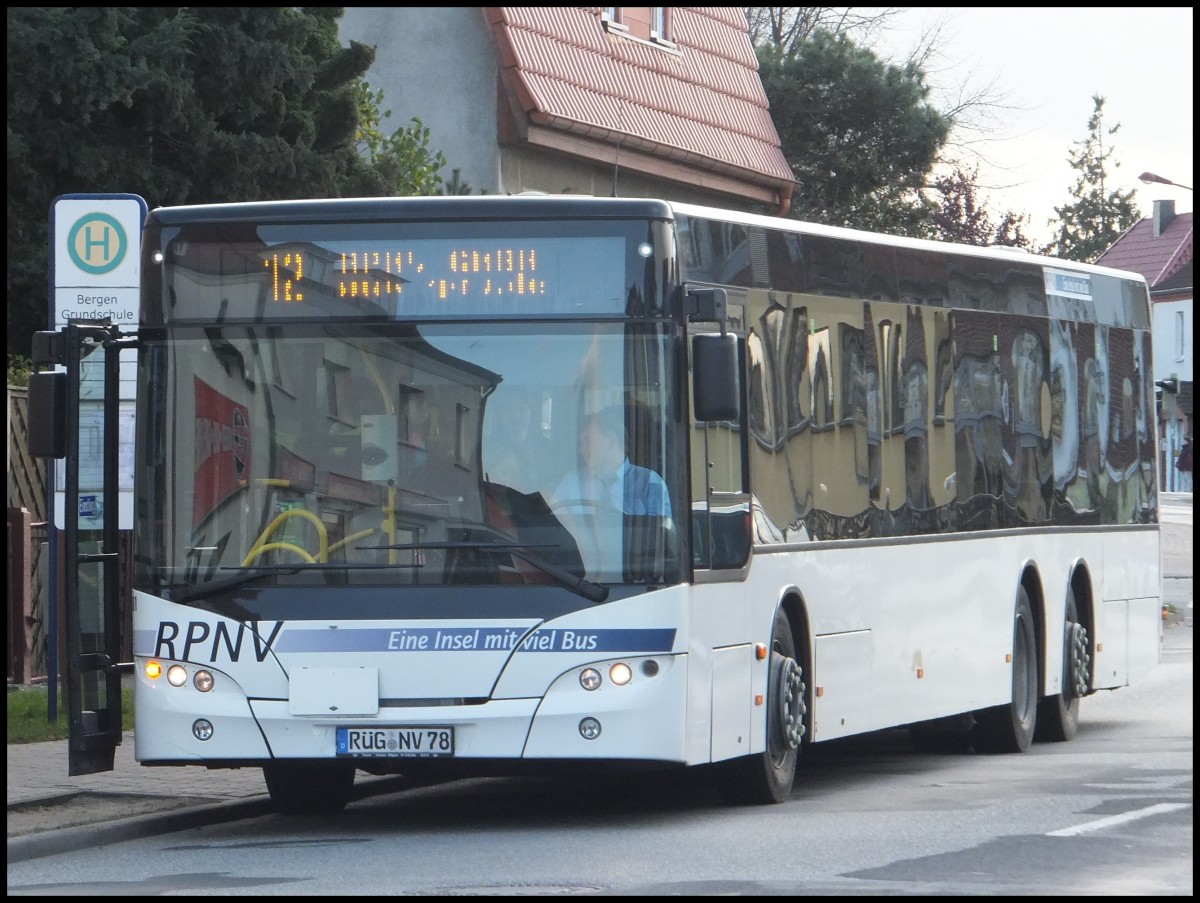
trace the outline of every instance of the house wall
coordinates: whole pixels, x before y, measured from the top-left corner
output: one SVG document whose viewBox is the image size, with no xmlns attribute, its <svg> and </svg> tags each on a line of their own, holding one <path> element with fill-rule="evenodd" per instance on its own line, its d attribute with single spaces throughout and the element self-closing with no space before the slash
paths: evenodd
<svg viewBox="0 0 1200 903">
<path fill-rule="evenodd" d="M 647 197 L 767 213 L 749 200 L 704 187 L 710 176 L 697 170 L 695 179 L 684 182 L 642 174 L 622 164 L 619 149 L 611 147 L 611 162 L 595 162 L 541 148 L 498 144 L 499 63 L 480 8 L 382 8 L 346 7 L 339 25 L 343 42 L 354 40 L 376 47 L 376 59 L 365 78 L 372 88 L 385 90 L 383 109 L 393 111 L 384 128 L 393 130 L 407 126 L 415 115 L 430 129 L 430 148 L 444 153 L 447 164 L 441 175 L 448 181 L 455 167 L 474 194 L 515 194 L 524 191 L 598 196 Z"/>
<path fill-rule="evenodd" d="M 607 164 L 586 162 L 534 148 L 508 147 L 502 149 L 501 162 L 502 183 L 508 191 L 536 190 L 552 194 L 573 194 L 603 197 L 638 197 L 653 198 L 755 212 L 764 212 L 747 201 L 736 199 L 728 195 L 665 179 L 648 176 L 622 166 L 618 152 L 613 148 L 613 163 Z M 697 173 L 697 181 L 701 180 L 702 174 Z"/>
<path fill-rule="evenodd" d="M 1153 372 L 1156 381 L 1175 375 L 1183 382 L 1193 382 L 1193 298 L 1186 299 L 1154 301 L 1152 305 L 1154 348 Z M 1182 328 L 1178 317 L 1182 312 Z"/>
<path fill-rule="evenodd" d="M 454 168 L 460 169 L 460 179 L 470 184 L 473 193 L 500 193 L 497 135 L 497 69 L 495 54 L 480 8 L 468 7 L 421 8 L 380 8 L 346 7 L 338 28 L 344 44 L 352 39 L 376 48 L 376 58 L 365 78 L 372 88 L 385 90 L 383 108 L 393 113 L 384 123 L 385 131 L 409 126 L 412 117 L 418 117 L 430 131 L 430 149 L 442 152 L 447 162 L 442 178 L 449 179 Z"/>
<path fill-rule="evenodd" d="M 1184 439 L 1193 436 L 1194 426 L 1190 412 L 1191 385 L 1193 381 L 1193 363 L 1194 299 L 1189 297 L 1169 300 L 1154 300 L 1152 304 L 1153 354 L 1153 371 L 1156 382 L 1174 376 L 1180 381 L 1181 392 L 1173 396 L 1163 393 L 1159 414 L 1159 431 L 1161 474 L 1161 489 L 1170 492 L 1192 492 L 1192 475 L 1179 472 L 1175 466 Z"/>
</svg>

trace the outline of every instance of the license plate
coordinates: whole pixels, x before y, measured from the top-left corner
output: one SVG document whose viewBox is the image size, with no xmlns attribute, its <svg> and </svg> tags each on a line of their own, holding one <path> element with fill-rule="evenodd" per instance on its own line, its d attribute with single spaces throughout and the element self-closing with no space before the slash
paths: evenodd
<svg viewBox="0 0 1200 903">
<path fill-rule="evenodd" d="M 336 755 L 354 757 L 452 757 L 454 753 L 454 729 L 449 727 L 370 728 L 338 727 L 336 731 Z"/>
</svg>

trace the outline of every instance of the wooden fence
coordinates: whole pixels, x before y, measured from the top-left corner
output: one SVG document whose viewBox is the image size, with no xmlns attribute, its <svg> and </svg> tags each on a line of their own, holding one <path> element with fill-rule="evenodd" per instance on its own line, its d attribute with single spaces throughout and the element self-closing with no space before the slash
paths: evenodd
<svg viewBox="0 0 1200 903">
<path fill-rule="evenodd" d="M 47 675 L 49 640 L 45 615 L 49 583 L 46 515 L 48 467 L 46 460 L 30 456 L 28 448 L 28 391 L 23 387 L 9 386 L 7 390 L 8 460 L 8 477 L 7 660 L 8 682 L 25 684 Z"/>
<path fill-rule="evenodd" d="M 28 449 L 28 393 L 26 388 L 9 386 L 7 392 L 8 446 L 8 495 L 7 508 L 27 508 L 34 523 L 46 522 L 47 474 L 47 463 L 45 459 L 32 457 Z"/>
</svg>

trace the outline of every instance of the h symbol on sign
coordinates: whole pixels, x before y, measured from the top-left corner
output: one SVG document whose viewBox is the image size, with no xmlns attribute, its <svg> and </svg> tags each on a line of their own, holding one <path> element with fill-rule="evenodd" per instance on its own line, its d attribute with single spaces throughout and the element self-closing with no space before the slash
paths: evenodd
<svg viewBox="0 0 1200 903">
<path fill-rule="evenodd" d="M 100 248 L 106 261 L 111 257 L 112 252 L 109 246 L 112 235 L 112 230 L 107 226 L 103 227 L 103 239 L 94 239 L 92 236 L 92 224 L 85 225 L 85 236 L 84 240 L 85 250 L 85 256 L 90 258 L 92 248 L 96 247 Z"/>
</svg>

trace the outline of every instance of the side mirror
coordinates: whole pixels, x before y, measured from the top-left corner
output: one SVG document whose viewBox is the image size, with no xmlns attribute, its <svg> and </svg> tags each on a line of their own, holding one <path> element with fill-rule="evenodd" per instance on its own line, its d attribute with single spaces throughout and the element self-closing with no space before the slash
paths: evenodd
<svg viewBox="0 0 1200 903">
<path fill-rule="evenodd" d="M 700 334 L 692 337 L 693 379 L 693 408 L 696 421 L 736 421 L 740 419 L 740 380 L 738 362 L 737 340 L 733 334 Z"/>
<path fill-rule="evenodd" d="M 66 456 L 66 401 L 67 375 L 64 371 L 31 373 L 28 382 L 28 445 L 30 454 L 37 457 L 62 458 Z"/>
</svg>

